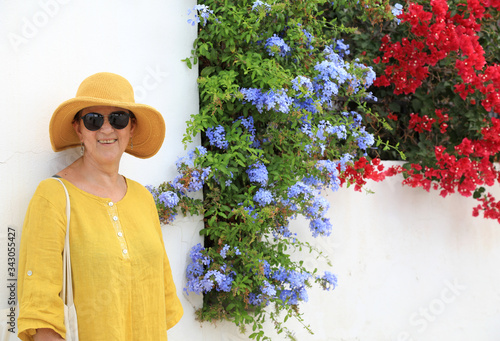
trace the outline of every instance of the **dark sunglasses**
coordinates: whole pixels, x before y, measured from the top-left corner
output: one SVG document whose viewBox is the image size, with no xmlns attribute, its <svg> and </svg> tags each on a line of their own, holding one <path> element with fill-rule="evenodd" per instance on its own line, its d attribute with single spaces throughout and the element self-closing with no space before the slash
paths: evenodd
<svg viewBox="0 0 500 341">
<path fill-rule="evenodd" d="M 123 111 L 117 111 L 106 115 L 111 126 L 115 129 L 124 129 L 128 124 L 131 116 L 130 113 Z M 98 113 L 92 112 L 93 113 L 88 113 L 81 117 L 86 128 L 90 131 L 97 131 L 103 126 L 104 122 L 104 115 Z"/>
</svg>

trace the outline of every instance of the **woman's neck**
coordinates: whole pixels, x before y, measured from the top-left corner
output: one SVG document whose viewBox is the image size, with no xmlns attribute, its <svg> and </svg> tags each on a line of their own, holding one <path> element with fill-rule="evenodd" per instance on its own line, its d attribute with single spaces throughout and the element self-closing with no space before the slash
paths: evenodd
<svg viewBox="0 0 500 341">
<path fill-rule="evenodd" d="M 119 201 L 125 196 L 127 189 L 127 185 L 123 176 L 119 175 L 117 165 L 98 164 L 89 159 L 87 159 L 83 156 L 75 161 L 75 162 L 57 174 L 63 178 L 69 181 L 74 185 L 82 190 L 97 196 L 105 198 L 109 198 L 113 201 Z"/>
</svg>

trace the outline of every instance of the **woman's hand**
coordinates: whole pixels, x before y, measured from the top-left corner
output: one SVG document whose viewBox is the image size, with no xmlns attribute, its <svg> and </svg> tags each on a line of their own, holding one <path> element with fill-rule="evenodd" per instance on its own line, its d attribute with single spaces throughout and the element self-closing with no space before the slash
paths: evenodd
<svg viewBox="0 0 500 341">
<path fill-rule="evenodd" d="M 34 340 L 37 341 L 57 341 L 64 340 L 60 335 L 53 330 L 48 328 L 39 328 L 41 329 L 37 329 L 37 331 L 35 335 L 34 336 Z"/>
</svg>

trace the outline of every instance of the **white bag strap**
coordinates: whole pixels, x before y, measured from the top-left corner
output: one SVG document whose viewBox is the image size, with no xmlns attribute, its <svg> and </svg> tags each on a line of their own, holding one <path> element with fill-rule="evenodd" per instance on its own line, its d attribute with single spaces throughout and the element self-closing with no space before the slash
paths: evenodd
<svg viewBox="0 0 500 341">
<path fill-rule="evenodd" d="M 69 232 L 70 230 L 70 210 L 71 212 L 69 195 L 66 187 L 62 181 L 58 178 L 53 178 L 60 182 L 64 189 L 66 196 L 66 209 L 67 225 L 65 237 L 65 243 L 63 253 L 63 284 L 61 296 L 64 302 L 68 306 L 73 305 L 73 299 L 72 276 L 70 254 Z"/>
</svg>

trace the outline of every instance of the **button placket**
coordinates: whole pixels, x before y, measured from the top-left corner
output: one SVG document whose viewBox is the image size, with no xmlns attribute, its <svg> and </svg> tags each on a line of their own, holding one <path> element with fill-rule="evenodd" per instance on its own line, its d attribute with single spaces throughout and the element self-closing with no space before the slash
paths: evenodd
<svg viewBox="0 0 500 341">
<path fill-rule="evenodd" d="M 129 257 L 129 252 L 128 247 L 123 231 L 119 217 L 118 212 L 116 205 L 112 202 L 108 202 L 108 212 L 118 240 L 120 244 L 121 252 L 123 257 L 128 259 Z"/>
</svg>

